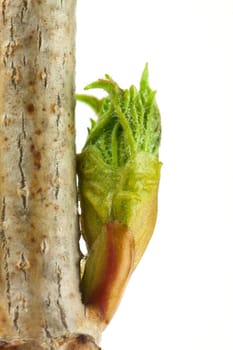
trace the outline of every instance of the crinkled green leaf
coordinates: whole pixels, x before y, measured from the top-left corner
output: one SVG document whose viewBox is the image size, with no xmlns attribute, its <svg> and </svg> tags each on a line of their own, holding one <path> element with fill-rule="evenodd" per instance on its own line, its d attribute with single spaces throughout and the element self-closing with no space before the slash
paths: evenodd
<svg viewBox="0 0 233 350">
<path fill-rule="evenodd" d="M 141 78 L 140 87 L 139 91 L 132 85 L 129 90 L 122 90 L 113 79 L 108 76 L 104 79 L 101 79 L 87 86 L 86 89 L 101 88 L 107 92 L 108 96 L 100 100 L 92 96 L 77 95 L 77 99 L 86 103 L 95 110 L 98 118 L 96 124 L 92 124 L 84 149 L 88 146 L 92 145 L 98 150 L 105 163 L 110 165 L 115 168 L 123 166 L 139 152 L 144 151 L 154 155 L 158 160 L 158 150 L 160 142 L 161 132 L 160 114 L 155 99 L 156 92 L 149 87 L 148 74 L 148 66 L 146 65 Z"/>
</svg>

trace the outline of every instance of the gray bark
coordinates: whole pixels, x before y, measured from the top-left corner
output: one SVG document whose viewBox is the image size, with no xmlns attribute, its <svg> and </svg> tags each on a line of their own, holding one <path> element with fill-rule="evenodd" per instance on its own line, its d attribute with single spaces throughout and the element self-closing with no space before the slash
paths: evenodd
<svg viewBox="0 0 233 350">
<path fill-rule="evenodd" d="M 79 287 L 79 267 L 76 179 L 75 168 L 74 94 L 75 0 L 1 0 L 0 34 L 0 195 L 0 349 L 96 349 L 92 339 L 98 342 L 100 334 L 98 327 L 85 318 L 85 309 L 81 302 Z"/>
</svg>

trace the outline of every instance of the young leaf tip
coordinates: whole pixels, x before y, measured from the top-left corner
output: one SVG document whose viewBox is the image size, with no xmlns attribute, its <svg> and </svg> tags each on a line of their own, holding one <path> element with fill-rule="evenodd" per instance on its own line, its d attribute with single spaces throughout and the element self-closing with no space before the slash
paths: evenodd
<svg viewBox="0 0 233 350">
<path fill-rule="evenodd" d="M 148 63 L 146 63 L 141 77 L 140 86 L 140 90 L 142 90 L 149 86 L 149 70 Z"/>
</svg>

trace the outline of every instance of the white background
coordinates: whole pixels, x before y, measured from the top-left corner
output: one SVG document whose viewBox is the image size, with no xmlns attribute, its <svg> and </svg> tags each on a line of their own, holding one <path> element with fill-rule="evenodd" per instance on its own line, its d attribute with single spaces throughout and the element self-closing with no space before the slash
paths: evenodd
<svg viewBox="0 0 233 350">
<path fill-rule="evenodd" d="M 157 89 L 157 99 L 162 117 L 163 134 L 160 156 L 163 163 L 159 200 L 159 214 L 156 229 L 150 245 L 140 265 L 132 277 L 120 306 L 114 318 L 103 335 L 102 346 L 104 350 L 139 350 L 143 349 L 162 350 L 233 350 L 233 140 L 233 0 L 77 0 L 77 91 L 81 93 L 84 86 L 108 73 L 123 87 L 128 88 L 132 83 L 137 86 L 145 62 L 149 62 L 151 88 Z M 92 111 L 77 104 L 78 142 L 82 144 L 89 117 L 93 116 Z"/>
</svg>

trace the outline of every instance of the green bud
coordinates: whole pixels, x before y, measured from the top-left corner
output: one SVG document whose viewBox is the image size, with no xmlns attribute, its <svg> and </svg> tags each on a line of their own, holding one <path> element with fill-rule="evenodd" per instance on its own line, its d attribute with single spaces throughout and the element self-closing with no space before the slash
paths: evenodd
<svg viewBox="0 0 233 350">
<path fill-rule="evenodd" d="M 103 237 L 103 228 L 108 224 L 115 222 L 119 223 L 120 228 L 122 224 L 126 228 L 125 232 L 130 233 L 134 241 L 134 269 L 141 258 L 154 230 L 157 214 L 157 202 L 161 163 L 159 159 L 159 149 L 161 134 L 161 126 L 159 110 L 155 100 L 156 92 L 149 87 L 148 74 L 148 65 L 146 65 L 141 78 L 139 91 L 132 85 L 128 90 L 121 89 L 111 77 L 106 75 L 105 79 L 101 79 L 87 86 L 86 89 L 101 88 L 107 92 L 107 96 L 101 99 L 86 95 L 77 95 L 77 99 L 89 105 L 97 115 L 97 120 L 93 121 L 89 130 L 87 140 L 81 153 L 77 157 L 77 170 L 79 178 L 79 187 L 82 215 L 82 232 L 88 248 L 90 256 L 94 246 L 106 246 L 108 244 L 96 243 L 99 237 Z M 86 264 L 89 271 L 84 272 L 84 276 L 92 276 L 91 269 L 96 269 L 99 259 L 93 257 L 100 254 L 95 253 Z M 87 295 L 91 294 L 87 287 L 87 282 L 84 292 L 84 299 L 88 305 Z M 117 244 L 115 250 L 124 249 L 124 245 Z M 123 280 L 128 280 L 128 276 L 124 276 Z M 114 279 L 111 283 L 114 289 Z M 89 281 L 89 277 L 84 279 Z M 99 303 L 95 301 L 95 305 Z"/>
</svg>

